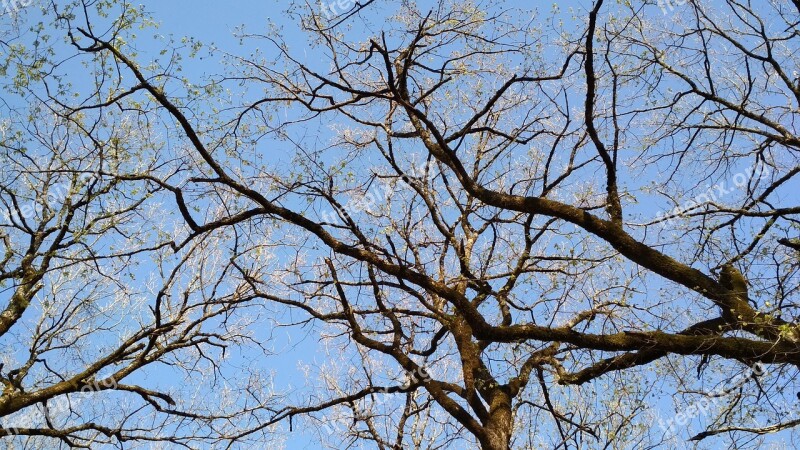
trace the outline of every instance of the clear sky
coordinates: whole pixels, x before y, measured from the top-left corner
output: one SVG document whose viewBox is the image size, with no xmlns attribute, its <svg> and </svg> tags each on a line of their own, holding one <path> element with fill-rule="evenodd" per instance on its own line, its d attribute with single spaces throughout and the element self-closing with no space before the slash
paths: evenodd
<svg viewBox="0 0 800 450">
<path fill-rule="evenodd" d="M 289 5 L 284 1 L 262 0 L 222 1 L 200 0 L 139 0 L 161 26 L 154 32 L 167 36 L 172 35 L 177 42 L 184 36 L 191 36 L 205 43 L 212 43 L 220 49 L 234 53 L 246 54 L 252 50 L 233 35 L 241 25 L 246 31 L 257 33 L 267 29 L 269 21 L 282 27 L 284 39 L 293 44 L 295 51 L 303 51 L 305 36 L 298 31 L 295 22 L 283 12 Z M 290 337 L 285 329 L 280 329 L 274 337 L 277 356 L 268 358 L 264 363 L 274 367 L 279 387 L 295 384 L 302 374 L 298 368 L 298 363 L 317 361 L 326 357 L 317 344 L 317 337 L 296 329 Z M 183 61 L 184 75 L 199 82 L 208 76 L 219 73 L 222 67 L 219 59 L 207 58 Z M 304 448 L 310 445 L 309 437 L 301 430 L 295 429 L 289 442 L 289 448 Z M 161 49 L 158 43 L 143 38 L 137 46 L 143 57 L 147 55 L 155 56 Z M 563 10 L 576 9 L 585 9 L 589 1 L 574 0 L 558 2 L 558 6 Z M 662 416 L 670 417 L 671 400 L 664 399 L 658 405 Z M 397 7 L 399 3 L 378 0 L 372 7 Z M 553 2 L 536 2 L 544 9 L 550 10 Z M 517 4 L 528 7 L 532 2 L 520 0 Z M 307 59 L 315 60 L 314 54 L 306 54 Z"/>
<path fill-rule="evenodd" d="M 292 18 L 283 13 L 289 5 L 284 1 L 262 0 L 222 1 L 200 0 L 149 0 L 141 2 L 161 25 L 158 32 L 164 35 L 171 35 L 177 40 L 184 36 L 192 36 L 205 43 L 213 43 L 223 50 L 235 53 L 245 54 L 251 51 L 233 35 L 241 25 L 248 32 L 258 33 L 264 31 L 270 22 L 282 26 L 284 39 L 291 44 L 295 52 L 304 51 L 305 36 L 300 33 Z M 300 342 L 292 351 L 269 359 L 267 363 L 275 367 L 279 383 L 293 384 L 301 374 L 297 368 L 300 361 L 310 362 L 325 357 L 316 344 L 316 338 L 297 334 L 293 336 L 284 335 L 286 341 L 276 344 L 278 348 Z M 205 76 L 218 73 L 221 65 L 213 57 L 200 60 L 184 61 L 185 75 L 198 80 Z M 295 429 L 289 442 L 289 448 L 306 448 L 310 443 L 302 430 Z M 585 10 L 592 2 L 579 0 L 557 2 L 558 7 L 566 13 L 572 9 Z M 674 413 L 671 400 L 665 397 L 656 405 L 662 418 L 669 420 Z M 370 6 L 374 8 L 386 7 L 397 8 L 400 2 L 379 1 Z M 550 10 L 555 3 L 549 2 L 532 2 L 542 9 Z M 506 2 L 510 6 L 517 5 L 530 8 L 531 1 Z M 305 54 L 313 62 L 316 56 Z M 138 47 L 146 54 L 148 47 Z M 669 20 L 669 15 L 665 15 L 665 20 Z M 161 48 L 153 48 L 154 52 Z"/>
</svg>

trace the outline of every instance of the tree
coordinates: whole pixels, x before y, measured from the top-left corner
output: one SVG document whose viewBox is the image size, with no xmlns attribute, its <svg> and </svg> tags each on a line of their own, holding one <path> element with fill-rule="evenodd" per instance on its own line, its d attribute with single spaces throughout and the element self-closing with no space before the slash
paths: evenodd
<svg viewBox="0 0 800 450">
<path fill-rule="evenodd" d="M 645 4 L 598 0 L 571 10 L 531 11 L 496 3 L 439 2 L 434 5 L 351 3 L 337 12 L 298 2 L 288 12 L 308 37 L 310 60 L 278 29 L 240 36 L 260 51 L 244 56 L 209 47 L 209 54 L 226 59 L 225 71 L 202 81 L 179 74 L 180 58 L 206 51 L 198 42 L 150 62 L 139 61 L 131 30 L 148 19 L 122 3 L 111 28 L 103 25 L 109 4 L 90 8 L 52 6 L 56 27 L 79 57 L 91 62 L 96 83 L 89 95 L 72 101 L 69 87 L 47 89 L 44 102 L 98 149 L 87 156 L 91 170 L 63 156 L 65 169 L 113 184 L 109 191 L 86 190 L 92 199 L 121 190 L 130 206 L 121 210 L 141 251 L 156 252 L 174 272 L 148 301 L 152 310 L 131 357 L 122 346 L 118 381 L 139 368 L 136 361 L 169 361 L 168 351 L 194 348 L 190 357 L 216 366 L 223 355 L 204 352 L 228 342 L 248 348 L 270 347 L 272 331 L 288 327 L 297 335 L 312 332 L 338 356 L 309 372 L 309 385 L 299 398 L 272 399 L 270 391 L 248 377 L 240 377 L 246 398 L 228 403 L 242 421 L 225 428 L 187 404 L 178 410 L 162 406 L 175 400 L 142 387 L 114 389 L 140 396 L 155 414 L 198 420 L 194 437 L 178 436 L 182 423 L 163 421 L 149 431 L 190 445 L 202 436 L 219 443 L 262 442 L 296 432 L 295 421 L 320 425 L 319 440 L 335 448 L 359 445 L 381 448 L 633 448 L 671 446 L 688 438 L 713 447 L 760 447 L 759 436 L 782 430 L 792 440 L 799 350 L 797 253 L 784 243 L 798 236 L 798 149 L 800 3 L 796 2 Z M 156 220 L 139 212 L 156 196 L 186 228 L 146 233 Z M 188 300 L 163 323 L 160 297 L 175 288 Z M 208 336 L 204 327 L 185 324 L 190 311 L 229 334 Z M 21 269 L 10 273 L 22 295 L 37 290 Z M 671 397 L 681 412 L 669 418 L 652 415 Z M 128 157 L 106 169 L 107 152 L 121 153 Z M 43 84 L 59 78 L 31 65 Z M 81 247 L 84 251 L 105 246 L 108 236 Z M 183 360 L 174 368 L 191 375 L 196 368 Z M 690 419 L 702 429 L 689 433 L 681 429 Z M 231 314 L 248 324 L 228 329 Z M 255 359 L 252 367 L 268 367 L 268 359 Z M 131 129 L 147 137 L 133 144 Z"/>
<path fill-rule="evenodd" d="M 130 443 L 169 443 L 188 447 L 217 442 L 264 410 L 269 399 L 261 373 L 252 369 L 247 386 L 231 383 L 230 374 L 243 372 L 226 354 L 226 348 L 248 342 L 250 319 L 239 314 L 252 306 L 252 296 L 245 295 L 230 278 L 214 240 L 226 238 L 224 231 L 209 233 L 203 241 L 181 242 L 181 228 L 162 206 L 171 181 L 184 175 L 182 161 L 166 152 L 147 117 L 88 106 L 65 107 L 57 95 L 70 96 L 78 90 L 58 75 L 61 55 L 45 44 L 49 39 L 41 29 L 33 51 L 25 48 L 24 32 L 4 40 L 4 97 L 0 189 L 2 257 L 0 264 L 0 338 L 3 350 L 0 365 L 0 435 L 9 448 L 97 448 L 104 443 L 127 448 Z M 136 10 L 125 10 L 113 22 L 116 29 L 128 28 L 127 19 L 135 20 Z M 110 62 L 96 59 L 98 73 Z M 102 83 L 89 97 L 103 96 Z M 43 84 L 54 96 L 41 97 Z"/>
</svg>

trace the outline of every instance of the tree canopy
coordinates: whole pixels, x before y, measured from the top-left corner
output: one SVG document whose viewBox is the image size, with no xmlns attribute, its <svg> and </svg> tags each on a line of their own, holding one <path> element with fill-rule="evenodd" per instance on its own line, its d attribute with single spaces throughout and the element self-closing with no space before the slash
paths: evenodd
<svg viewBox="0 0 800 450">
<path fill-rule="evenodd" d="M 174 37 L 150 8 L 116 0 L 9 2 L 0 21 L 0 162 L 0 346 L 0 436 L 7 448 L 480 448 L 485 450 L 603 448 L 794 448 L 797 444 L 800 348 L 800 1 L 578 1 L 545 6 L 493 1 L 293 2 L 261 29 L 237 28 L 238 47 L 217 45 L 200 36 Z M 213 61 L 211 74 L 195 67 L 199 60 Z"/>
</svg>

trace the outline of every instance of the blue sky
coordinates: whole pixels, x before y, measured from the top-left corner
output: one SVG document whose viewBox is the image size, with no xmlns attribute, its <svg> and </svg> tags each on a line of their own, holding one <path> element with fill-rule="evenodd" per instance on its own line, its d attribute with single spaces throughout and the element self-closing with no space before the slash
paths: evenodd
<svg viewBox="0 0 800 450">
<path fill-rule="evenodd" d="M 244 1 L 226 2 L 203 0 L 154 0 L 141 2 L 161 26 L 155 33 L 172 36 L 178 42 L 182 36 L 192 36 L 205 43 L 212 43 L 226 51 L 245 54 L 252 50 L 241 44 L 233 34 L 241 24 L 248 32 L 259 32 L 266 29 L 269 20 L 283 27 L 285 40 L 293 45 L 296 52 L 303 51 L 305 36 L 298 32 L 295 23 L 283 13 L 288 4 L 278 1 Z M 297 330 L 290 336 L 285 328 L 277 331 L 278 340 L 275 350 L 282 350 L 291 344 L 292 352 L 281 352 L 278 356 L 267 358 L 264 364 L 276 369 L 278 385 L 297 384 L 299 372 L 297 366 L 299 361 L 311 362 L 325 357 L 318 347 L 316 337 Z M 183 61 L 185 76 L 198 82 L 221 71 L 221 64 L 216 57 Z M 149 51 L 154 57 L 161 49 L 160 44 L 143 38 L 137 45 L 144 61 Z M 302 430 L 295 428 L 289 448 L 302 448 L 310 444 L 309 437 L 304 435 Z M 570 7 L 585 8 L 587 1 L 558 2 L 562 11 L 567 11 Z M 663 411 L 669 411 L 669 398 L 660 401 Z M 305 54 L 311 61 L 315 59 L 314 54 Z M 541 7 L 549 9 L 550 3 L 543 3 Z M 525 7 L 530 2 L 517 2 Z M 378 7 L 381 3 L 377 3 L 372 7 Z M 391 3 L 393 8 L 399 3 Z"/>
<path fill-rule="evenodd" d="M 161 25 L 157 32 L 165 36 L 171 35 L 177 40 L 184 36 L 192 36 L 205 43 L 212 43 L 220 49 L 234 53 L 246 54 L 253 50 L 241 44 L 234 34 L 241 25 L 246 31 L 257 33 L 265 31 L 270 21 L 282 27 L 284 39 L 292 45 L 295 54 L 302 52 L 312 63 L 318 59 L 312 54 L 305 53 L 305 36 L 299 32 L 292 18 L 286 16 L 283 11 L 289 6 L 284 1 L 259 1 L 253 0 L 226 2 L 203 0 L 170 0 L 166 1 L 147 1 L 141 2 Z M 316 338 L 301 332 L 289 336 L 284 329 L 278 331 L 278 336 L 285 334 L 286 341 L 275 344 L 279 348 L 293 340 L 292 351 L 269 358 L 265 363 L 276 369 L 278 383 L 297 384 L 299 372 L 297 366 L 299 361 L 312 362 L 326 357 L 318 348 Z M 184 60 L 184 74 L 191 79 L 200 80 L 206 76 L 219 73 L 221 66 L 216 58 L 205 58 L 201 60 Z M 567 18 L 571 9 L 584 10 L 591 3 L 587 1 L 568 1 L 556 3 Z M 296 428 L 289 442 L 289 448 L 303 448 L 311 442 Z M 669 398 L 663 398 L 656 404 L 661 416 L 668 420 L 672 410 L 672 404 Z M 512 2 L 507 5 L 530 7 L 527 1 Z M 543 2 L 536 5 L 548 11 L 554 3 Z M 146 44 L 137 48 L 146 54 L 148 49 Z M 387 3 L 392 8 L 398 7 L 399 2 Z M 383 7 L 380 0 L 371 7 Z M 152 52 L 157 52 L 161 47 L 154 46 Z M 641 205 L 640 208 L 648 208 L 654 205 Z M 665 20 L 670 20 L 670 15 L 664 15 Z"/>
</svg>

